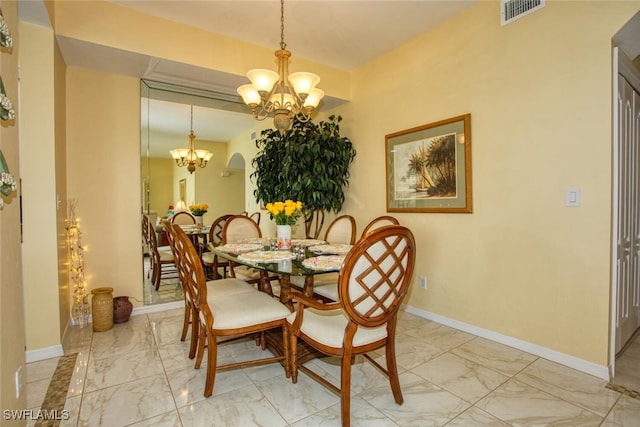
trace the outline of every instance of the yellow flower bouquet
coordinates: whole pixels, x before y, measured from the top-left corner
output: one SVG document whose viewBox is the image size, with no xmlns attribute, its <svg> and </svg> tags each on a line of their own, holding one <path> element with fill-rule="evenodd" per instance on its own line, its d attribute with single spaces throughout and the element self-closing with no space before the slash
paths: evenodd
<svg viewBox="0 0 640 427">
<path fill-rule="evenodd" d="M 193 204 L 189 206 L 189 209 L 194 216 L 202 216 L 207 212 L 208 208 L 208 204 L 204 203 L 199 203 L 201 204 Z"/>
<path fill-rule="evenodd" d="M 302 203 L 299 201 L 285 200 L 287 201 L 269 203 L 265 206 L 270 215 L 271 219 L 275 221 L 276 225 L 295 225 L 297 218 L 302 215 Z"/>
</svg>

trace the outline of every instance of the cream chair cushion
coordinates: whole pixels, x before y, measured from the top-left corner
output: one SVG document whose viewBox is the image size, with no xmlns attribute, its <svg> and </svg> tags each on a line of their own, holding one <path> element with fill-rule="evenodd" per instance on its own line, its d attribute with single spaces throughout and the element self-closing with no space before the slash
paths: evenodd
<svg viewBox="0 0 640 427">
<path fill-rule="evenodd" d="M 346 327 L 349 321 L 342 309 L 330 310 L 323 311 L 305 307 L 303 320 L 301 326 L 301 332 L 317 342 L 331 347 L 338 348 L 343 347 L 343 341 Z M 383 339 L 387 336 L 386 324 L 381 326 L 374 328 L 359 327 L 353 339 L 353 346 L 359 346 L 368 344 Z M 292 325 L 298 312 L 293 312 L 287 317 L 287 321 Z"/>
<path fill-rule="evenodd" d="M 286 318 L 290 313 L 287 307 L 275 299 L 263 292 L 253 289 L 253 292 L 249 292 L 233 295 L 207 295 L 207 302 L 214 316 L 214 320 L 213 329 L 235 329 Z M 202 322 L 206 323 L 202 310 L 200 316 Z"/>
<path fill-rule="evenodd" d="M 256 290 L 252 285 L 240 279 L 228 278 L 224 279 L 220 279 L 207 281 L 207 299 L 216 298 L 223 296 L 240 294 L 250 292 L 255 292 Z"/>
</svg>

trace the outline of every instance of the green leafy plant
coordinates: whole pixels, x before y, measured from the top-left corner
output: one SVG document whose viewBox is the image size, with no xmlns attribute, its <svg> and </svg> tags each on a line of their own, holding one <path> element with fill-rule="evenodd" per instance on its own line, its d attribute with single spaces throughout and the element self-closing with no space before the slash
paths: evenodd
<svg viewBox="0 0 640 427">
<path fill-rule="evenodd" d="M 327 121 L 322 121 L 316 124 L 311 121 L 303 122 L 294 118 L 291 128 L 282 133 L 275 129 L 264 130 L 256 143 L 258 153 L 252 162 L 255 171 L 250 175 L 257 187 L 254 193 L 257 202 L 271 203 L 275 201 L 290 199 L 302 201 L 305 218 L 309 219 L 316 210 L 339 212 L 344 202 L 344 189 L 348 184 L 350 165 L 356 153 L 350 140 L 340 135 L 339 123 L 343 118 L 330 115 Z"/>
</svg>

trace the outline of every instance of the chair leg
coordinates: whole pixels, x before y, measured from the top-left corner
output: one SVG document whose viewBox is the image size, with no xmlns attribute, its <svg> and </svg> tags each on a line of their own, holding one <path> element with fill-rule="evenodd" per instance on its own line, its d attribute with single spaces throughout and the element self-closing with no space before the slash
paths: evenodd
<svg viewBox="0 0 640 427">
<path fill-rule="evenodd" d="M 283 353 L 284 357 L 283 361 L 285 372 L 286 378 L 291 378 L 290 359 L 290 354 L 289 343 L 290 345 L 289 331 L 287 326 L 287 322 L 285 321 L 282 328 L 283 346 Z"/>
<path fill-rule="evenodd" d="M 203 332 L 199 334 L 197 350 L 197 355 L 195 364 L 194 368 L 198 369 L 200 368 L 204 353 L 204 350 L 207 346 L 207 338 L 208 334 L 206 330 L 207 326 L 199 323 L 199 328 L 203 328 Z"/>
<path fill-rule="evenodd" d="M 181 341 L 185 341 L 189 326 L 191 322 L 191 307 L 189 302 L 185 297 L 185 310 L 183 324 L 183 328 L 180 339 Z"/>
<path fill-rule="evenodd" d="M 198 338 L 200 334 L 200 327 L 199 314 L 197 310 L 192 305 L 191 310 L 191 321 L 192 327 L 190 349 L 189 354 L 189 358 L 192 359 L 196 356 L 196 352 L 198 347 Z"/>
<path fill-rule="evenodd" d="M 289 339 L 290 343 L 289 348 L 290 355 L 289 364 L 291 375 L 292 383 L 297 383 L 297 377 L 298 373 L 297 364 L 297 336 L 289 330 Z"/>
<path fill-rule="evenodd" d="M 343 427 L 350 427 L 350 396 L 351 390 L 350 386 L 351 378 L 351 372 L 352 362 L 351 364 L 352 354 L 344 353 L 341 362 L 341 385 L 340 389 L 341 399 L 341 418 Z"/>
<path fill-rule="evenodd" d="M 395 353 L 395 340 L 393 335 L 389 337 L 388 336 L 388 340 L 385 351 L 385 355 L 387 364 L 387 371 L 389 378 L 390 384 L 395 401 L 399 404 L 403 404 L 403 398 L 400 384 L 399 380 L 397 367 Z"/>
<path fill-rule="evenodd" d="M 207 367 L 205 388 L 204 395 L 206 397 L 211 397 L 215 383 L 216 370 L 217 364 L 217 343 L 216 338 L 210 330 L 207 331 L 208 339 L 208 349 L 207 356 L 208 354 Z"/>
</svg>

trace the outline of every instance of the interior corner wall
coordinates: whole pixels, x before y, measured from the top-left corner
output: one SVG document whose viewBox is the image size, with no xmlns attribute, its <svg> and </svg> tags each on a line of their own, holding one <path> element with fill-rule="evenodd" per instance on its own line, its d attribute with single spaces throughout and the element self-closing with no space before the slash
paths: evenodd
<svg viewBox="0 0 640 427">
<path fill-rule="evenodd" d="M 612 111 L 611 38 L 638 11 L 638 2 L 575 2 L 547 1 L 545 7 L 504 27 L 500 25 L 499 2 L 483 2 L 354 71 L 352 102 L 336 110 L 345 118 L 341 131 L 356 144 L 357 154 L 351 172 L 345 210 L 356 215 L 359 225 L 386 211 L 385 135 L 463 114 L 471 113 L 473 214 L 422 213 L 392 213 L 416 234 L 417 260 L 414 281 L 407 303 L 420 310 L 507 336 L 606 367 L 608 363 L 610 306 L 612 145 Z M 565 207 L 565 193 L 570 186 L 581 189 L 580 207 Z M 416 285 L 418 276 L 428 277 L 428 291 L 421 291 Z"/>
<path fill-rule="evenodd" d="M 67 183 L 68 199 L 78 199 L 77 212 L 83 234 L 83 243 L 86 247 L 85 258 L 85 275 L 88 290 L 100 287 L 113 287 L 114 296 L 126 295 L 135 298 L 134 305 L 139 306 L 143 301 L 143 267 L 141 241 L 140 129 L 140 81 L 136 78 L 116 75 L 75 67 L 68 67 L 66 79 L 67 93 L 67 120 L 66 124 L 67 146 Z"/>
<path fill-rule="evenodd" d="M 25 338 L 24 307 L 20 242 L 20 220 L 19 190 L 8 196 L 1 196 L 5 204 L 0 210 L 0 386 L 0 409 L 18 409 L 26 407 L 26 395 L 24 391 L 17 397 L 15 390 L 15 372 L 20 368 L 25 369 Z M 16 119 L 11 121 L 3 121 L 0 127 L 0 147 L 11 173 L 16 179 L 20 179 L 21 171 L 19 165 L 19 133 L 18 128 L 21 120 L 18 87 L 19 34 L 16 2 L 0 0 L 0 5 L 6 23 L 13 37 L 14 47 L 9 51 L 3 50 L 0 56 L 0 71 L 7 96 L 12 102 L 16 112 Z M 22 425 L 23 421 L 3 421 L 2 425 Z"/>
<path fill-rule="evenodd" d="M 21 41 L 20 60 L 21 139 L 20 144 L 22 192 L 22 224 L 23 240 L 22 244 L 23 276 L 25 300 L 30 302 L 25 307 L 26 341 L 27 351 L 55 348 L 61 351 L 60 305 L 52 302 L 59 301 L 58 250 L 56 187 L 56 164 L 51 160 L 56 158 L 54 83 L 54 36 L 51 29 L 23 22 L 20 26 Z"/>
<path fill-rule="evenodd" d="M 60 330 L 63 336 L 66 327 L 70 324 L 73 290 L 70 284 L 69 271 L 69 253 L 67 227 L 67 209 L 66 150 L 66 64 L 56 43 L 54 50 L 54 97 L 55 145 L 55 178 L 57 213 L 58 282 Z"/>
</svg>

